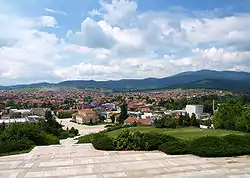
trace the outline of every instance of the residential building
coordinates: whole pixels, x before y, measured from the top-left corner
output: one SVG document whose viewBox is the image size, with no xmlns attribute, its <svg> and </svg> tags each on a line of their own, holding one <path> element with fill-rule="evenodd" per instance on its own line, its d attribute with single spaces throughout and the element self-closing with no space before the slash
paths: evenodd
<svg viewBox="0 0 250 178">
<path fill-rule="evenodd" d="M 72 116 L 75 117 L 75 121 L 80 124 L 89 123 L 94 122 L 92 123 L 98 122 L 98 116 L 96 112 L 90 109 L 84 109 L 82 110 Z"/>
<path fill-rule="evenodd" d="M 133 117 L 128 117 L 124 122 L 124 124 L 126 124 L 130 125 L 135 123 L 139 125 L 143 125 L 147 126 L 148 125 L 152 125 L 153 124 L 153 120 L 149 118 L 147 118 L 141 119 L 143 118 L 139 119 L 138 117 L 131 116 Z"/>
</svg>

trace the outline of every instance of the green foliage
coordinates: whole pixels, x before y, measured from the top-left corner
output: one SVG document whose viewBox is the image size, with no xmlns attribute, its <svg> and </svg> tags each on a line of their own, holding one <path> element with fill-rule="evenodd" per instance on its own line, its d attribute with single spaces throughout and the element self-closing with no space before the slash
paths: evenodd
<svg viewBox="0 0 250 178">
<path fill-rule="evenodd" d="M 166 118 L 158 119 L 154 121 L 154 124 L 156 128 L 176 128 L 178 124 L 178 122 L 174 119 L 167 117 Z"/>
<path fill-rule="evenodd" d="M 189 143 L 189 149 L 192 154 L 204 157 L 213 157 L 228 156 L 228 153 L 226 149 L 228 146 L 226 141 L 219 137 L 211 136 L 207 136 L 209 137 L 205 137 L 199 138 L 194 140 Z"/>
<path fill-rule="evenodd" d="M 99 114 L 98 118 L 100 122 L 104 122 L 105 118 L 106 119 L 104 115 L 100 114 Z"/>
<path fill-rule="evenodd" d="M 142 133 L 138 131 L 134 132 L 131 132 L 127 129 L 122 132 L 116 137 L 112 138 L 107 136 L 105 131 L 99 133 L 91 134 L 84 136 L 79 139 L 78 143 L 92 143 L 95 148 L 101 150 L 145 150 L 149 151 L 154 150 L 159 150 L 164 152 L 168 154 L 176 155 L 183 154 L 193 154 L 198 156 L 207 157 L 235 156 L 241 155 L 250 154 L 250 135 L 233 135 L 233 134 L 222 137 L 212 136 L 206 136 L 188 141 L 181 140 L 169 135 L 151 132 L 146 133 Z"/>
<path fill-rule="evenodd" d="M 117 119 L 120 124 L 123 124 L 124 122 L 128 117 L 128 112 L 127 114 L 128 107 L 126 102 L 122 102 L 124 103 L 121 105 L 121 111 L 120 115 Z"/>
<path fill-rule="evenodd" d="M 134 132 L 132 133 L 127 130 L 125 130 L 115 139 L 114 144 L 115 145 L 117 150 L 142 150 L 143 144 L 143 140 L 141 139 L 142 137 L 142 133 L 138 132 Z"/>
<path fill-rule="evenodd" d="M 220 106 L 218 111 L 216 113 L 214 121 L 215 128 L 218 128 L 232 130 L 237 130 L 241 131 L 250 132 L 250 109 L 249 111 L 250 106 L 248 105 L 244 105 L 240 104 L 244 101 L 239 102 L 231 100 L 228 101 Z"/>
<path fill-rule="evenodd" d="M 240 136 L 231 134 L 231 135 L 224 136 L 223 139 L 228 143 L 228 147 L 229 147 L 231 153 L 233 153 L 233 156 L 248 154 L 250 153 L 250 136 L 248 135 L 244 136 Z"/>
<path fill-rule="evenodd" d="M 190 142 L 189 145 L 189 149 L 192 154 L 205 157 L 215 157 L 232 156 L 236 156 L 240 155 L 249 154 L 250 152 L 250 144 L 249 135 L 245 136 L 233 135 L 226 135 L 228 136 L 221 137 L 217 137 L 209 136 L 201 138 L 196 139 Z"/>
<path fill-rule="evenodd" d="M 217 128 L 232 130 L 237 130 L 236 125 L 236 118 L 241 116 L 244 109 L 243 105 L 240 104 L 240 103 L 233 100 L 230 100 L 225 103 L 222 104 L 219 108 L 215 115 L 214 124 L 216 129 Z"/>
<path fill-rule="evenodd" d="M 78 129 L 75 129 L 74 127 L 71 127 L 70 131 L 69 129 L 69 133 L 75 135 L 73 136 L 77 136 L 79 133 Z"/>
<path fill-rule="evenodd" d="M 15 124 L 10 125 L 10 127 L 1 133 L 1 141 L 13 140 L 17 140 L 26 139 L 31 141 L 35 143 L 35 145 L 46 145 L 45 137 L 47 133 L 40 129 L 38 125 L 33 123 L 29 123 L 21 124 L 13 123 Z"/>
<path fill-rule="evenodd" d="M 47 119 L 49 120 L 42 120 L 38 122 L 40 123 L 15 123 L 11 124 L 8 128 L 6 128 L 1 132 L 0 137 L 0 144 L 7 144 L 6 148 L 2 145 L 0 149 L 3 148 L 4 149 L 0 153 L 8 153 L 3 151 L 6 150 L 9 152 L 23 151 L 32 148 L 28 145 L 34 146 L 32 145 L 44 145 L 59 144 L 59 138 L 64 138 L 73 137 L 78 134 L 78 130 L 74 128 L 72 128 L 68 131 L 64 131 L 59 123 L 52 119 Z M 21 145 L 25 145 L 27 141 L 27 148 Z M 17 146 L 16 146 L 12 144 L 17 143 Z M 31 143 L 33 144 L 28 144 L 28 142 Z M 13 145 L 13 149 L 11 148 Z"/>
<path fill-rule="evenodd" d="M 24 150 L 28 150 L 34 147 L 34 142 L 31 141 L 26 139 L 22 139 L 18 140 L 8 140 L 1 142 L 0 143 L 0 154 L 5 153 L 9 153 L 16 152 Z"/>
<path fill-rule="evenodd" d="M 93 134 L 92 143 L 95 149 L 100 150 L 115 150 L 115 146 L 113 144 L 113 139 L 103 134 L 95 134 L 94 136 Z"/>
<path fill-rule="evenodd" d="M 142 138 L 145 144 L 143 150 L 151 151 L 153 150 L 157 150 L 159 145 L 160 145 L 166 142 L 171 142 L 178 141 L 178 139 L 169 135 L 165 135 L 157 133 L 144 133 Z"/>
<path fill-rule="evenodd" d="M 96 135 L 96 133 L 91 133 L 93 134 L 90 134 L 83 136 L 79 138 L 78 139 L 78 144 L 83 143 L 92 143 L 94 135 Z"/>
<path fill-rule="evenodd" d="M 115 121 L 115 116 L 113 115 L 111 115 L 110 118 L 113 124 Z"/>
<path fill-rule="evenodd" d="M 60 144 L 60 142 L 59 138 L 51 134 L 45 134 L 45 145 L 53 145 Z"/>
<path fill-rule="evenodd" d="M 72 118 L 72 114 L 76 113 L 76 111 L 61 111 L 57 113 L 57 117 L 61 119 L 68 118 Z"/>
<path fill-rule="evenodd" d="M 167 154 L 176 155 L 181 155 L 190 153 L 189 152 L 188 150 L 188 146 L 187 142 L 179 140 L 175 140 L 177 141 L 169 141 L 162 144 L 158 147 L 159 150 Z"/>
<path fill-rule="evenodd" d="M 179 140 L 169 135 L 165 135 L 154 133 L 150 133 L 132 132 L 127 131 L 129 130 L 124 130 L 117 138 L 116 137 L 114 142 L 117 149 L 120 150 L 149 150 L 147 151 L 153 150 L 157 150 L 158 146 L 165 142 L 170 141 L 175 141 Z"/>
</svg>

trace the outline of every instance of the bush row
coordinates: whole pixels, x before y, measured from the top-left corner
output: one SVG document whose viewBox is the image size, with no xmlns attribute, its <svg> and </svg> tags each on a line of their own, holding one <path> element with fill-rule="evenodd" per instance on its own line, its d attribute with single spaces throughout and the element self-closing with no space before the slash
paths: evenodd
<svg viewBox="0 0 250 178">
<path fill-rule="evenodd" d="M 81 138 L 78 143 L 92 143 L 94 147 L 99 150 L 147 150 L 145 151 L 159 150 L 167 154 L 178 155 L 187 154 L 191 154 L 203 157 L 211 157 L 232 156 L 236 156 L 250 154 L 250 135 L 240 136 L 242 135 L 229 135 L 221 137 L 209 136 L 202 137 L 191 141 L 186 141 L 178 139 L 169 135 L 165 135 L 156 133 L 151 133 L 129 132 L 128 130 L 124 130 L 120 135 L 115 138 L 108 137 L 105 133 L 101 133 L 91 134 Z"/>
</svg>

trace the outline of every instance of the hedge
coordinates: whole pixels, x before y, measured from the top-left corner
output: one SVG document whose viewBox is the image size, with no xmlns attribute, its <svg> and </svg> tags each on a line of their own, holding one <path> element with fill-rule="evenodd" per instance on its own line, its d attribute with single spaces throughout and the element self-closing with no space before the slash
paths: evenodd
<svg viewBox="0 0 250 178">
<path fill-rule="evenodd" d="M 249 136 L 232 135 L 228 135 L 223 137 L 218 137 L 210 136 L 199 138 L 194 140 L 189 143 L 189 149 L 192 154 L 204 157 L 216 157 L 231 156 L 235 156 L 249 154 L 250 152 L 250 143 Z"/>
<path fill-rule="evenodd" d="M 178 140 L 179 141 L 172 141 L 166 142 L 159 146 L 158 149 L 163 152 L 167 154 L 175 155 L 179 155 L 188 154 L 189 152 L 188 150 L 188 146 L 187 142 Z"/>
<path fill-rule="evenodd" d="M 104 132 L 87 135 L 79 139 L 78 143 L 92 143 L 94 147 L 99 150 L 144 150 L 148 151 L 155 150 L 159 150 L 167 154 L 174 155 L 191 154 L 203 157 L 215 157 L 234 156 L 250 154 L 250 135 L 240 136 L 242 135 L 229 135 L 222 137 L 211 136 L 207 136 L 200 138 L 195 139 L 191 141 L 184 141 L 168 135 L 155 133 L 151 133 L 129 132 L 128 130 L 124 130 L 115 138 L 111 138 L 107 136 Z"/>
<path fill-rule="evenodd" d="M 28 150 L 34 147 L 35 143 L 31 141 L 26 139 L 22 139 L 20 140 L 10 140 L 2 142 L 0 142 L 0 151 L 1 155 L 3 153 L 9 153 L 21 151 L 26 150 Z"/>
<path fill-rule="evenodd" d="M 92 143 L 95 149 L 100 150 L 115 150 L 115 146 L 113 144 L 113 139 L 103 134 L 97 134 L 95 135 L 94 135 L 92 139 Z"/>
</svg>

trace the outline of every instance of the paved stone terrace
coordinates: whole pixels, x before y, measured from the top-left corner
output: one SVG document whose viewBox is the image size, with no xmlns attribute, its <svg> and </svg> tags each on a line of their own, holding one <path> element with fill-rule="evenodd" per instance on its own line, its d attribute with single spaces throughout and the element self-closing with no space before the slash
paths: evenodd
<svg viewBox="0 0 250 178">
<path fill-rule="evenodd" d="M 232 178 L 237 177 L 250 177 L 250 157 L 224 158 L 202 158 L 190 155 L 178 156 L 173 156 L 167 155 L 158 151 L 150 152 L 145 152 L 125 151 L 121 152 L 115 151 L 110 152 L 104 151 L 99 151 L 94 149 L 91 144 L 86 144 L 76 145 L 74 140 L 70 139 L 62 141 L 62 145 L 39 147 L 35 147 L 30 153 L 26 154 L 4 157 L 0 157 L 0 178 L 22 178 L 49 177 L 53 178 L 58 177 L 62 178 L 66 177 L 79 178 L 101 178 L 124 177 L 132 178 L 139 177 L 151 178 L 172 177 L 213 177 L 228 177 Z"/>
</svg>

